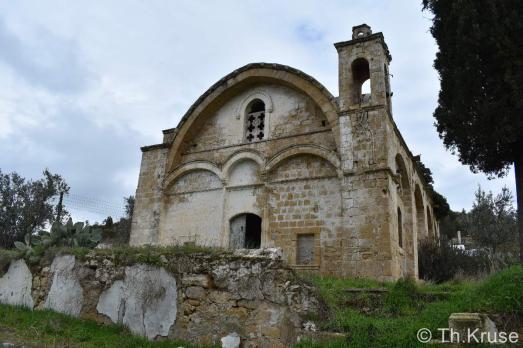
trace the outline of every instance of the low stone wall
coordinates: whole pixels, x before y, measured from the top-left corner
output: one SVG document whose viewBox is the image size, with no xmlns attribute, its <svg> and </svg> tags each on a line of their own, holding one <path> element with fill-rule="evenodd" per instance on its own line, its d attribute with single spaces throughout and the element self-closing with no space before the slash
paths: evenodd
<svg viewBox="0 0 523 348">
<path fill-rule="evenodd" d="M 151 264 L 144 263 L 124 264 L 108 250 L 92 252 L 81 258 L 66 254 L 56 256 L 49 265 L 43 264 L 28 268 L 24 260 L 13 261 L 0 281 L 0 302 L 38 309 L 46 308 L 80 318 L 87 318 L 108 323 L 121 323 L 137 334 L 153 339 L 165 337 L 182 339 L 201 344 L 219 343 L 222 337 L 239 335 L 243 347 L 285 347 L 295 343 L 307 316 L 320 311 L 320 300 L 312 287 L 299 279 L 292 270 L 285 266 L 276 251 L 265 251 L 212 254 L 203 253 L 172 255 L 162 255 Z"/>
</svg>

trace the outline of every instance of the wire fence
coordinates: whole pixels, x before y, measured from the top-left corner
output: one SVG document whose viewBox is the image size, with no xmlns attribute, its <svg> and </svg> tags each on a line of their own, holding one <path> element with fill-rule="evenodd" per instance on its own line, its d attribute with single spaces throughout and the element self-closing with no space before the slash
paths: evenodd
<svg viewBox="0 0 523 348">
<path fill-rule="evenodd" d="M 122 198 L 121 202 L 109 201 L 93 197 L 72 193 L 63 195 L 63 208 L 72 213 L 78 213 L 74 215 L 85 213 L 85 212 L 99 216 L 101 219 L 105 219 L 106 217 L 111 216 L 113 220 L 117 220 L 122 217 L 126 217 L 124 199 Z M 53 204 L 57 205 L 59 201 L 59 195 L 53 197 Z"/>
</svg>

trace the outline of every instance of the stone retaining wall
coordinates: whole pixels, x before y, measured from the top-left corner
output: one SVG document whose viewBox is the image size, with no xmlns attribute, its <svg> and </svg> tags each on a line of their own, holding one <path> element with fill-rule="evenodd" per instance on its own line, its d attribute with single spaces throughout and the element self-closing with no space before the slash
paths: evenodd
<svg viewBox="0 0 523 348">
<path fill-rule="evenodd" d="M 128 327 L 133 333 L 155 339 L 162 337 L 182 339 L 201 344 L 219 343 L 222 337 L 238 334 L 244 347 L 285 347 L 295 343 L 307 316 L 320 310 L 320 299 L 316 296 L 314 288 L 297 278 L 293 271 L 284 265 L 279 251 L 264 251 L 212 254 L 203 253 L 161 256 L 155 265 L 140 263 L 124 265 L 110 251 L 92 251 L 81 260 L 73 255 L 57 255 L 49 265 L 39 265 L 28 268 L 24 260 L 13 261 L 7 272 L 0 280 L 0 302 L 38 309 L 45 308 L 77 317 L 87 318 L 106 323 L 120 323 Z"/>
</svg>

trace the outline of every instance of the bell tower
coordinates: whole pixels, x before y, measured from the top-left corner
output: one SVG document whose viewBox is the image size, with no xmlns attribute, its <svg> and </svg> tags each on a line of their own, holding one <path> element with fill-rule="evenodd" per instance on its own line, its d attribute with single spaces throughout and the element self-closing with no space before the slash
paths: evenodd
<svg viewBox="0 0 523 348">
<path fill-rule="evenodd" d="M 390 114 L 391 111 L 390 98 L 392 94 L 390 90 L 388 67 L 391 60 L 392 59 L 382 33 L 372 33 L 371 27 L 366 24 L 361 24 L 352 28 L 352 40 L 336 43 L 334 45 L 337 50 L 339 58 L 339 100 L 341 113 L 365 107 L 385 107 Z M 362 88 L 370 79 L 370 92 L 362 92 Z"/>
</svg>

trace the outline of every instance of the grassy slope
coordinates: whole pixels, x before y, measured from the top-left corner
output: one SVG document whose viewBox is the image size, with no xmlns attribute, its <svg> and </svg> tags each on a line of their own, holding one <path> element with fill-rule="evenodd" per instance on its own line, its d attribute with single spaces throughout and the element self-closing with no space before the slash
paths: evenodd
<svg viewBox="0 0 523 348">
<path fill-rule="evenodd" d="M 341 340 L 321 343 L 304 342 L 297 347 L 416 347 L 427 346 L 417 342 L 416 333 L 421 328 L 429 328 L 434 333 L 440 328 L 448 327 L 448 316 L 454 312 L 472 312 L 499 313 L 520 318 L 523 313 L 523 267 L 515 266 L 490 277 L 482 282 L 452 283 L 416 286 L 413 282 L 401 281 L 394 283 L 382 284 L 368 280 L 336 279 L 316 276 L 311 279 L 318 287 L 332 310 L 329 321 L 321 323 L 321 329 L 347 333 L 347 340 Z M 379 298 L 367 294 L 361 295 L 350 294 L 343 290 L 352 287 L 385 287 L 389 289 L 389 293 Z"/>
<path fill-rule="evenodd" d="M 190 348 L 195 346 L 179 341 L 163 341 L 149 342 L 144 338 L 132 335 L 125 327 L 114 325 L 103 325 L 91 320 L 82 320 L 73 318 L 57 313 L 49 311 L 30 311 L 26 309 L 4 305 L 0 305 L 0 343 L 7 342 L 22 345 L 26 347 L 51 347 L 55 348 L 78 347 L 100 348 L 105 347 L 131 348 L 136 347 L 164 348 L 179 347 Z"/>
</svg>

